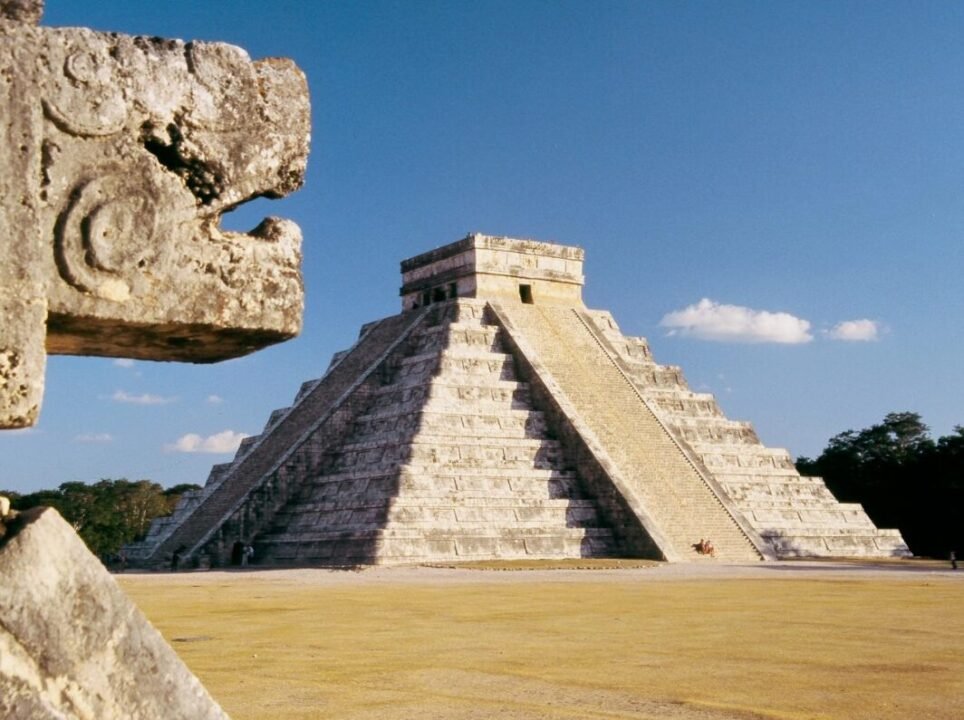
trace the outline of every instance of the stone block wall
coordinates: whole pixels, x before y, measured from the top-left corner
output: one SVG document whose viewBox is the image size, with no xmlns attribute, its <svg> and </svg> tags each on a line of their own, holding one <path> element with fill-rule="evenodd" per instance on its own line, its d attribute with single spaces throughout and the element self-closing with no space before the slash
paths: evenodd
<svg viewBox="0 0 964 720">
<path fill-rule="evenodd" d="M 587 316 L 600 334 L 604 336 L 626 365 L 628 374 L 641 394 L 649 400 L 663 422 L 681 442 L 686 444 L 750 524 L 781 557 L 858 555 L 862 556 L 905 556 L 911 554 L 897 531 L 877 529 L 859 504 L 841 504 L 834 498 L 821 479 L 800 477 L 787 450 L 764 447 L 751 424 L 726 418 L 713 395 L 690 391 L 680 368 L 673 366 L 662 366 L 656 363 L 645 339 L 624 336 L 610 313 L 603 311 L 587 311 Z"/>
</svg>

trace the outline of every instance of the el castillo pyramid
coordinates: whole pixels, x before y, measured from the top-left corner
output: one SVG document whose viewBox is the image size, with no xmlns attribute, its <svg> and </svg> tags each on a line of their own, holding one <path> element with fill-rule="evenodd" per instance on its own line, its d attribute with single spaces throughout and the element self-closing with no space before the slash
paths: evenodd
<svg viewBox="0 0 964 720">
<path fill-rule="evenodd" d="M 504 558 L 647 557 L 676 561 L 707 560 L 693 548 L 702 537 L 714 543 L 717 560 L 738 562 L 803 556 L 898 556 L 910 554 L 898 531 L 877 529 L 859 504 L 838 503 L 821 479 L 799 476 L 787 451 L 762 446 L 750 424 L 726 419 L 712 395 L 690 391 L 679 368 L 656 364 L 645 339 L 623 336 L 610 312 L 586 309 L 582 301 L 584 252 L 575 247 L 477 234 L 402 262 L 402 313 L 364 325 L 354 346 L 335 355 L 324 377 L 304 383 L 290 407 L 273 411 L 261 435 L 245 439 L 232 462 L 214 466 L 205 487 L 186 496 L 172 516 L 156 520 L 145 540 L 128 548 L 129 562 L 146 566 L 169 563 L 173 553 L 203 566 L 236 563 L 242 544 L 253 544 L 256 564 L 336 566 Z"/>
</svg>

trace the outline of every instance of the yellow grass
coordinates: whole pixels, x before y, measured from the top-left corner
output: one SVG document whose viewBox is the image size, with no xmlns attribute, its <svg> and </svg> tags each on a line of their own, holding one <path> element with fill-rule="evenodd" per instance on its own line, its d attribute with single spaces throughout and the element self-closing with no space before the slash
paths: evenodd
<svg viewBox="0 0 964 720">
<path fill-rule="evenodd" d="M 818 574 L 789 572 L 774 579 L 652 579 L 653 571 L 499 573 L 424 569 L 404 572 L 318 573 L 319 583 L 300 575 L 250 572 L 120 577 L 121 584 L 235 720 L 322 718 L 510 718 L 676 718 L 684 720 L 739 718 L 918 720 L 964 718 L 964 582 L 945 576 L 862 579 L 859 573 Z"/>
</svg>

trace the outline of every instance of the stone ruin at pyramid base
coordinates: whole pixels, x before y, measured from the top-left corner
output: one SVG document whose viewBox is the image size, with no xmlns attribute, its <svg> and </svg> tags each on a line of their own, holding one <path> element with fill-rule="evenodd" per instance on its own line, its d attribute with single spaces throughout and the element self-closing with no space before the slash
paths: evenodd
<svg viewBox="0 0 964 720">
<path fill-rule="evenodd" d="M 274 411 L 261 435 L 244 440 L 233 462 L 215 466 L 205 487 L 185 497 L 173 516 L 155 521 L 146 540 L 127 549 L 130 560 L 145 566 L 169 565 L 173 555 L 198 567 L 237 564 L 242 546 L 251 544 L 258 565 L 355 566 L 373 564 L 516 558 L 642 557 L 679 561 L 751 561 L 792 557 L 905 556 L 910 552 L 897 531 L 877 529 L 859 504 L 838 503 L 820 478 L 800 477 L 787 451 L 762 446 L 750 424 L 726 419 L 712 395 L 690 391 L 679 368 L 656 364 L 645 339 L 623 336 L 611 314 L 582 305 L 583 252 L 580 248 L 473 234 L 468 238 L 402 262 L 402 313 L 364 326 L 355 345 L 335 357 L 323 378 L 304 383 L 291 406 Z M 715 558 L 696 552 L 701 538 L 713 542 Z"/>
</svg>

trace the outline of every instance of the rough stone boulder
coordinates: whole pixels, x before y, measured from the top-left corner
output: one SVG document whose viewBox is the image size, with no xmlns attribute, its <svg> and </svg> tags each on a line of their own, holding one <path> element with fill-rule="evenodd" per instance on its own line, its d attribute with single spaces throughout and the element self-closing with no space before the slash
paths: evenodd
<svg viewBox="0 0 964 720">
<path fill-rule="evenodd" d="M 197 720 L 227 720 L 227 716 L 156 631 L 122 592 L 107 571 L 54 509 L 35 509 L 0 520 L 0 716 L 9 720 L 84 720 L 178 718 Z"/>
<path fill-rule="evenodd" d="M 247 234 L 220 229 L 222 214 L 255 197 L 283 197 L 302 185 L 309 141 L 309 104 L 305 77 L 289 59 L 251 61 L 242 49 L 225 44 L 127 36 L 78 28 L 37 28 L 40 2 L 0 0 L 0 252 L 0 427 L 21 427 L 35 422 L 42 395 L 45 352 L 205 362 L 234 357 L 293 336 L 300 330 L 303 301 L 299 228 L 289 221 L 269 217 Z"/>
<path fill-rule="evenodd" d="M 0 0 L 0 429 L 31 425 L 40 411 L 46 352 L 205 362 L 233 357 L 291 337 L 300 330 L 303 301 L 299 228 L 290 222 L 269 217 L 248 233 L 227 232 L 219 227 L 222 214 L 255 197 L 281 197 L 302 185 L 308 148 L 309 108 L 306 81 L 293 62 L 275 59 L 252 62 L 243 50 L 229 45 L 38 27 L 43 0 Z M 218 719 L 227 717 L 128 599 L 68 524 L 53 510 L 35 509 L 16 516 L 6 498 L 0 498 L 0 716 L 11 720 Z"/>
</svg>

